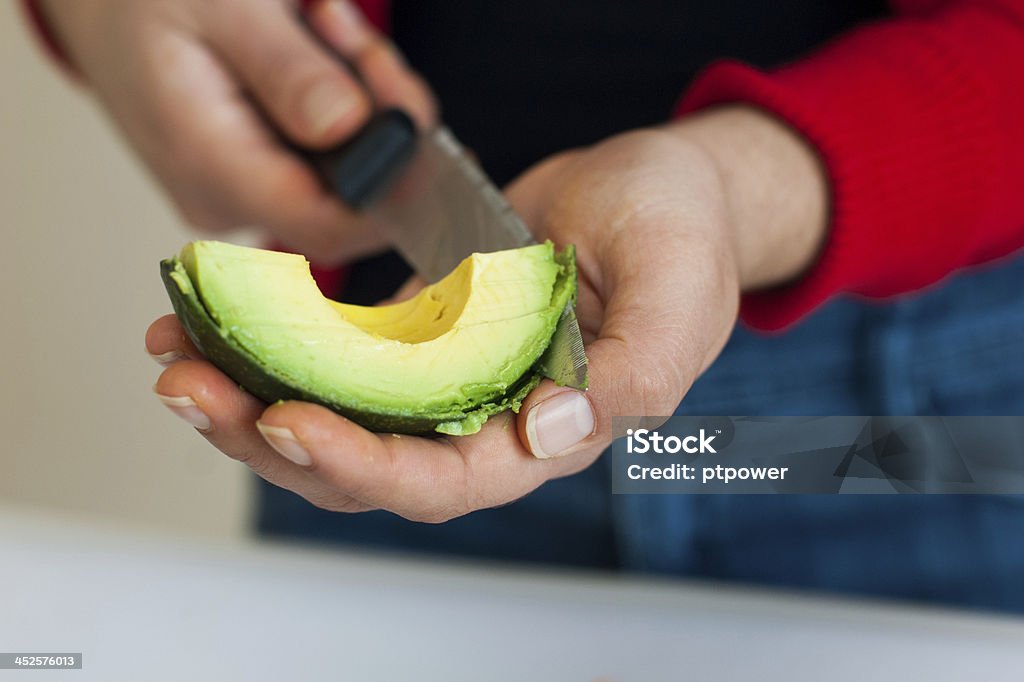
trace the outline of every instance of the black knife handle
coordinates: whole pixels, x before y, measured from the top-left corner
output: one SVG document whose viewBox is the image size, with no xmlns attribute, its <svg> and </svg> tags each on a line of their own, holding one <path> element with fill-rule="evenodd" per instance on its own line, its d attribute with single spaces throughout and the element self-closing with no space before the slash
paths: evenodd
<svg viewBox="0 0 1024 682">
<path fill-rule="evenodd" d="M 358 209 L 363 207 L 386 190 L 411 158 L 416 148 L 417 134 L 414 123 L 407 114 L 399 109 L 389 109 L 376 113 L 365 126 L 352 137 L 337 147 L 323 151 L 304 150 L 299 153 L 305 157 L 327 189 L 339 196 L 352 208 Z"/>
</svg>

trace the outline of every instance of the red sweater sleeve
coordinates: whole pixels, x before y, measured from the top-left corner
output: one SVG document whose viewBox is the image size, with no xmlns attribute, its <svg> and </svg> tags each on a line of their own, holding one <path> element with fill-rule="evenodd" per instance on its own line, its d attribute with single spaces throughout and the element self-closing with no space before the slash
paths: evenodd
<svg viewBox="0 0 1024 682">
<path fill-rule="evenodd" d="M 679 103 L 679 115 L 724 102 L 747 102 L 772 112 L 804 135 L 818 150 L 832 187 L 830 233 L 816 264 L 796 284 L 744 297 L 740 315 L 748 325 L 768 331 L 786 327 L 837 293 L 850 293 L 876 299 L 922 288 L 958 269 L 1007 255 L 1024 243 L 1024 0 L 924 2 L 894 3 L 897 16 L 847 33 L 811 56 L 766 73 L 732 61 L 715 64 L 699 77 Z"/>
</svg>

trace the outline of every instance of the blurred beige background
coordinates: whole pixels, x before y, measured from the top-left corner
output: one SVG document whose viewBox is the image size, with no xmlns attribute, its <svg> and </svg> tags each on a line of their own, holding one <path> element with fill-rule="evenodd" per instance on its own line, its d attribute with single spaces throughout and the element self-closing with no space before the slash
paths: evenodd
<svg viewBox="0 0 1024 682">
<path fill-rule="evenodd" d="M 3 254 L 0 269 L 0 374 L 3 384 L 0 412 L 0 502 L 52 507 L 82 515 L 113 517 L 150 527 L 234 539 L 247 532 L 251 482 L 242 466 L 226 459 L 161 406 L 150 391 L 160 369 L 144 354 L 143 335 L 150 321 L 171 310 L 158 276 L 158 260 L 176 251 L 190 236 L 89 98 L 69 85 L 40 53 L 26 29 L 15 2 L 0 3 L 0 80 L 5 94 L 0 100 L 0 203 L 4 224 Z"/>
</svg>

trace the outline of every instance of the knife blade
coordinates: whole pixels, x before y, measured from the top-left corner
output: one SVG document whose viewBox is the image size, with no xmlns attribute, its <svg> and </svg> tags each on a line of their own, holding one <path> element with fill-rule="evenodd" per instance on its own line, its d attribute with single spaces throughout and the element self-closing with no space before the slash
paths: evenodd
<svg viewBox="0 0 1024 682">
<path fill-rule="evenodd" d="M 401 174 L 381 196 L 366 207 L 366 214 L 380 226 L 414 270 L 430 282 L 436 281 L 452 270 L 468 255 L 521 247 L 537 243 L 525 224 L 486 175 L 447 128 L 442 126 L 420 136 L 415 154 Z M 542 357 L 539 366 L 540 372 L 560 385 L 586 389 L 588 365 L 580 330 L 573 306 L 570 302 L 562 313 L 548 349 Z"/>
<path fill-rule="evenodd" d="M 355 138 L 337 150 L 311 156 L 311 161 L 328 187 L 361 212 L 365 229 L 379 230 L 418 274 L 431 283 L 441 279 L 470 254 L 517 248 L 537 243 L 520 217 L 452 133 L 443 125 L 418 135 L 407 116 L 395 110 L 380 113 Z M 587 384 L 587 357 L 572 303 L 563 310 L 550 344 L 537 365 L 542 374 L 562 385 L 584 390 Z"/>
</svg>

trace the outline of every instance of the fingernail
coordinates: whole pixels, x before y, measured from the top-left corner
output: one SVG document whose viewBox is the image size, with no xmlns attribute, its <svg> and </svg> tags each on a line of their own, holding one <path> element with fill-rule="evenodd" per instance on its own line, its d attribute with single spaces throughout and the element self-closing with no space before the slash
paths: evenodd
<svg viewBox="0 0 1024 682">
<path fill-rule="evenodd" d="M 158 393 L 156 394 L 160 401 L 169 408 L 172 412 L 195 428 L 201 431 L 210 431 L 212 424 L 210 419 L 189 396 L 169 396 Z"/>
<path fill-rule="evenodd" d="M 358 99 L 355 94 L 332 81 L 326 81 L 318 84 L 310 90 L 303 101 L 304 114 L 315 136 L 323 135 L 339 121 L 351 113 L 358 104 Z"/>
<path fill-rule="evenodd" d="M 267 442 L 275 451 L 299 466 L 309 466 L 312 461 L 310 454 L 298 440 L 292 431 L 285 427 L 269 426 L 257 421 L 256 426 Z"/>
<path fill-rule="evenodd" d="M 354 53 L 362 49 L 369 36 L 365 20 L 360 11 L 348 0 L 331 0 L 325 4 L 325 10 L 328 14 L 329 21 L 333 22 L 335 30 L 334 35 L 337 41 L 341 43 L 338 48 L 347 53 Z"/>
<path fill-rule="evenodd" d="M 188 358 L 185 354 L 177 350 L 173 350 L 165 353 L 159 354 L 148 353 L 153 360 L 162 366 L 168 367 L 176 362 Z"/>
<path fill-rule="evenodd" d="M 588 399 L 579 391 L 565 391 L 536 405 L 527 416 L 526 430 L 530 448 L 535 457 L 543 459 L 559 456 L 591 435 L 595 427 L 595 420 L 592 408 Z"/>
</svg>

